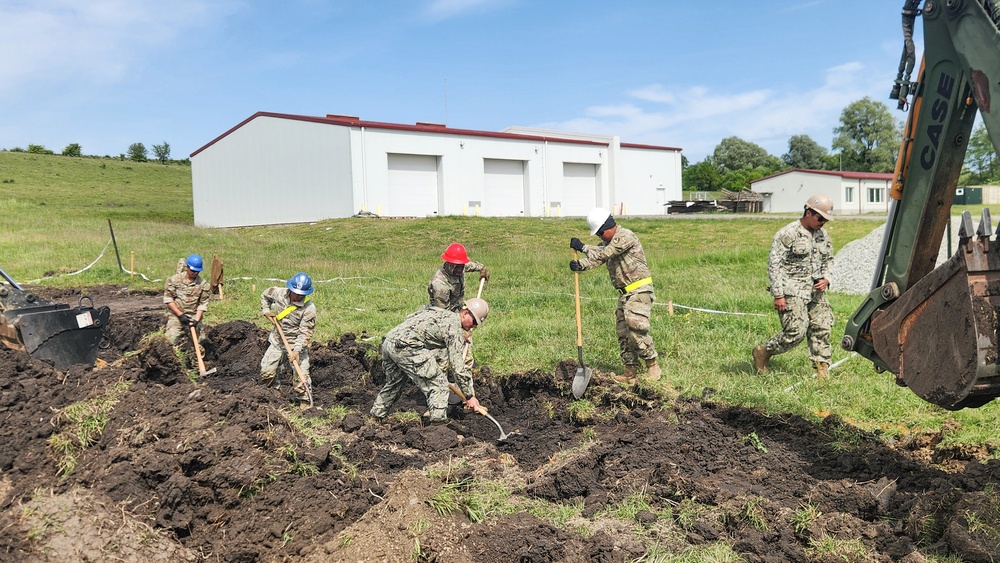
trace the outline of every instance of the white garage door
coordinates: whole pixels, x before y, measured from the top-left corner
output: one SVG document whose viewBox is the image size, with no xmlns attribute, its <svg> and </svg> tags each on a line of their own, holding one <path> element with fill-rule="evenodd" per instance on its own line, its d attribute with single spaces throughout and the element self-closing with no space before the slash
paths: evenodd
<svg viewBox="0 0 1000 563">
<path fill-rule="evenodd" d="M 433 155 L 393 154 L 388 155 L 388 202 L 381 212 L 385 216 L 431 216 L 438 212 L 438 157 Z"/>
<path fill-rule="evenodd" d="M 597 180 L 597 164 L 570 163 L 566 162 L 563 166 L 563 199 L 561 203 L 561 215 L 566 216 L 586 216 L 597 204 L 598 199 Z"/>
<path fill-rule="evenodd" d="M 524 162 L 519 160 L 484 159 L 484 198 L 480 211 L 480 215 L 489 216 L 522 216 L 525 208 L 525 193 Z"/>
</svg>

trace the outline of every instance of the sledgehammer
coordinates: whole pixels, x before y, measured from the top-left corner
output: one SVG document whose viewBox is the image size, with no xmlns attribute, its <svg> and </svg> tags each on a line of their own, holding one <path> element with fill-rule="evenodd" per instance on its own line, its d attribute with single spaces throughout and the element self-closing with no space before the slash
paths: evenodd
<svg viewBox="0 0 1000 563">
<path fill-rule="evenodd" d="M 489 414 L 486 408 L 481 405 L 474 410 L 489 419 L 498 427 L 500 434 L 498 441 L 504 441 L 512 435 L 518 433 L 516 430 L 510 433 L 505 433 L 503 429 L 497 420 L 493 416 Z M 467 404 L 467 400 L 461 389 L 454 384 L 449 382 L 449 386 L 450 390 L 460 397 Z"/>
</svg>

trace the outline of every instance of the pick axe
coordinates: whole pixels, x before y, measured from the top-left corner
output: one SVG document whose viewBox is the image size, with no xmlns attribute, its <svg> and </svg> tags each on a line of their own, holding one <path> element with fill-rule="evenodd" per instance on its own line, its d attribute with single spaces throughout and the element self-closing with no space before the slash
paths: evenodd
<svg viewBox="0 0 1000 563">
<path fill-rule="evenodd" d="M 196 356 L 199 369 L 199 374 L 202 376 L 206 376 L 217 372 L 217 368 L 214 367 L 210 370 L 206 371 L 202 353 L 198 338 L 197 332 L 195 326 L 191 325 L 190 328 L 191 337 Z"/>
<path fill-rule="evenodd" d="M 292 353 L 291 348 L 276 317 L 272 316 L 267 316 L 275 326 L 276 330 L 280 337 L 283 344 L 290 364 L 291 364 L 304 388 L 309 402 L 309 407 L 313 408 L 313 399 L 311 387 L 308 379 L 302 371 L 301 367 L 297 361 L 292 361 Z"/>
</svg>

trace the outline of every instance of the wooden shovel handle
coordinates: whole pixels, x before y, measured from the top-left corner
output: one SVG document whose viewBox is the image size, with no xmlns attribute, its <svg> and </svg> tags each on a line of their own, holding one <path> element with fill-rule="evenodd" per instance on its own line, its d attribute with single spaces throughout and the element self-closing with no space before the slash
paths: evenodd
<svg viewBox="0 0 1000 563">
<path fill-rule="evenodd" d="M 575 300 L 576 317 L 577 337 L 577 346 L 582 348 L 582 336 L 581 313 L 580 299 L 579 280 L 579 272 L 574 270 Z M 574 261 L 578 260 L 578 255 L 576 250 L 573 251 Z"/>
<path fill-rule="evenodd" d="M 204 362 L 200 346 L 198 339 L 196 328 L 194 326 L 190 326 L 190 330 L 192 339 L 193 346 L 195 350 L 198 365 L 200 374 L 204 375 L 206 371 Z"/>
<path fill-rule="evenodd" d="M 449 382 L 448 386 L 452 392 L 459 396 L 459 397 L 464 403 L 468 402 L 467 398 L 458 386 L 454 384 Z M 485 416 L 488 412 L 486 408 L 481 405 L 475 411 L 480 414 Z"/>
</svg>

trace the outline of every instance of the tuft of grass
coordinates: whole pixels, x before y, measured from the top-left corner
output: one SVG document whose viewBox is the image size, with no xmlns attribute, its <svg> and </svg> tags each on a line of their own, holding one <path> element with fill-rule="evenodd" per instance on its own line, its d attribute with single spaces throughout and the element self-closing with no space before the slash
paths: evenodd
<svg viewBox="0 0 1000 563">
<path fill-rule="evenodd" d="M 78 454 L 97 442 L 110 418 L 110 413 L 132 384 L 121 380 L 108 386 L 101 395 L 68 406 L 57 411 L 51 422 L 54 426 L 61 427 L 60 431 L 52 434 L 48 439 L 48 445 L 54 456 L 59 468 L 58 474 L 63 477 L 68 476 L 76 467 Z"/>
<path fill-rule="evenodd" d="M 594 421 L 597 410 L 594 404 L 589 400 L 585 398 L 581 398 L 570 403 L 567 408 L 568 417 L 572 421 L 578 424 L 588 424 Z"/>
<path fill-rule="evenodd" d="M 763 442 L 755 432 L 752 432 L 744 437 L 744 441 L 748 443 L 758 451 L 763 453 L 767 453 L 767 449 Z"/>
<path fill-rule="evenodd" d="M 873 555 L 872 551 L 860 540 L 852 538 L 837 538 L 826 535 L 819 538 L 813 538 L 809 540 L 809 545 L 805 550 L 806 555 L 812 560 L 842 560 L 846 562 L 855 561 L 868 561 Z"/>
<path fill-rule="evenodd" d="M 793 514 L 790 520 L 794 530 L 798 534 L 804 534 L 808 529 L 822 514 L 819 510 L 817 505 L 811 503 L 807 503 L 800 506 Z"/>
<path fill-rule="evenodd" d="M 755 529 L 766 532 L 769 528 L 766 517 L 765 504 L 765 500 L 758 497 L 754 497 L 749 499 L 744 503 L 740 512 L 740 518 Z"/>
</svg>

